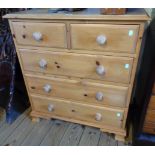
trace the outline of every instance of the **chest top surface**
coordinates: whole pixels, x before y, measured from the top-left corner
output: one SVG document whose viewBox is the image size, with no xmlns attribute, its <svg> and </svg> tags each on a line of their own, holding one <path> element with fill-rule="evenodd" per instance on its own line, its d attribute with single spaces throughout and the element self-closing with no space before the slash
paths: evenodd
<svg viewBox="0 0 155 155">
<path fill-rule="evenodd" d="M 103 20 L 110 21 L 108 20 L 121 21 L 146 21 L 150 19 L 148 15 L 146 13 L 144 9 L 127 9 L 127 13 L 124 15 L 104 15 L 100 13 L 100 9 L 98 8 L 89 8 L 79 11 L 74 12 L 58 11 L 57 13 L 56 9 L 33 9 L 25 11 L 17 12 L 18 13 L 8 14 L 6 15 L 2 18 L 17 19 L 54 19 L 75 20 Z"/>
</svg>

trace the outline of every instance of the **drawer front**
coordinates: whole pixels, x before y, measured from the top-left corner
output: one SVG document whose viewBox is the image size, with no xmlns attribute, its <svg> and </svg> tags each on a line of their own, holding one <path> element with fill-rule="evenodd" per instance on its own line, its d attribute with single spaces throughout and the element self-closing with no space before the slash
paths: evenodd
<svg viewBox="0 0 155 155">
<path fill-rule="evenodd" d="M 33 76 L 27 76 L 26 78 L 28 83 L 28 87 L 31 93 L 40 94 L 46 96 L 60 98 L 69 100 L 80 101 L 90 105 L 96 105 L 101 106 L 106 105 L 122 107 L 125 107 L 128 89 L 127 87 L 121 87 L 96 83 L 84 82 L 75 80 L 71 80 L 55 78 L 45 79 Z"/>
<path fill-rule="evenodd" d="M 37 52 L 31 52 L 24 50 L 19 54 L 21 54 L 22 62 L 23 60 L 24 69 L 28 71 L 32 71 L 51 74 L 67 76 L 72 76 L 82 78 L 94 79 L 101 80 L 117 82 L 125 83 L 129 83 L 132 68 L 133 58 L 113 57 L 108 56 L 86 55 L 76 54 L 57 52 L 53 52 L 49 53 L 41 52 L 35 53 Z"/>
<path fill-rule="evenodd" d="M 123 110 L 119 110 L 107 108 L 101 108 L 94 106 L 90 106 L 73 102 L 62 100 L 45 98 L 41 97 L 32 96 L 31 95 L 32 99 L 34 110 L 39 112 L 46 113 L 50 114 L 54 116 L 64 117 L 88 122 L 100 125 L 110 125 L 112 126 L 121 128 L 122 124 L 123 114 L 124 116 L 124 112 Z"/>
<path fill-rule="evenodd" d="M 99 50 L 104 51 L 102 50 L 113 52 L 119 52 L 134 53 L 137 41 L 138 35 L 139 26 L 137 25 L 117 25 L 99 24 L 71 24 L 71 44 L 73 49 L 82 49 L 95 50 Z"/>
<path fill-rule="evenodd" d="M 28 22 L 13 22 L 13 27 L 17 43 L 17 44 L 22 45 L 38 46 L 55 47 L 61 48 L 65 48 L 67 47 L 66 38 L 66 29 L 65 24 L 61 23 L 52 23 Z"/>
<path fill-rule="evenodd" d="M 149 105 L 148 106 L 149 110 L 155 110 L 155 95 L 152 95 L 150 99 Z"/>
</svg>

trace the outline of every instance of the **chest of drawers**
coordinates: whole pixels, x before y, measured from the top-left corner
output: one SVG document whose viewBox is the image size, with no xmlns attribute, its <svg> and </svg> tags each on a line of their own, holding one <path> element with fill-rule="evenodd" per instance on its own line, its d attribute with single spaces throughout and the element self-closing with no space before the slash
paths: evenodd
<svg viewBox="0 0 155 155">
<path fill-rule="evenodd" d="M 107 15 L 100 15 L 92 9 L 73 14 L 51 14 L 46 10 L 42 10 L 35 12 L 32 11 L 23 13 L 6 15 L 5 18 L 8 18 L 15 44 L 31 104 L 32 108 L 31 115 L 34 121 L 38 118 L 56 118 L 77 123 L 88 125 L 100 128 L 102 131 L 107 132 L 114 133 L 116 139 L 123 140 L 126 135 L 126 121 L 136 70 L 139 55 L 140 47 L 144 29 L 144 25 L 148 18 L 144 13 L 137 13 L 117 16 Z"/>
</svg>

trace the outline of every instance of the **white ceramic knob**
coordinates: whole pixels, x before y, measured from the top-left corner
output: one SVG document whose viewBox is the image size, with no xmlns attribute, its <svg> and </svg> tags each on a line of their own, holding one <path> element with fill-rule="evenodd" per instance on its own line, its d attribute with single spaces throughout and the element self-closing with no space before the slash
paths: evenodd
<svg viewBox="0 0 155 155">
<path fill-rule="evenodd" d="M 126 64 L 124 65 L 125 69 L 129 69 L 130 68 L 130 64 Z"/>
<path fill-rule="evenodd" d="M 102 75 L 106 74 L 105 73 L 105 69 L 104 66 L 100 65 L 96 67 L 96 70 L 97 74 Z"/>
<path fill-rule="evenodd" d="M 96 121 L 100 121 L 102 119 L 102 115 L 100 113 L 96 113 L 95 119 Z"/>
<path fill-rule="evenodd" d="M 45 92 L 49 93 L 52 89 L 51 85 L 47 84 L 43 87 L 43 88 Z"/>
<path fill-rule="evenodd" d="M 119 112 L 115 115 L 117 115 L 117 117 L 121 117 L 121 113 Z"/>
<path fill-rule="evenodd" d="M 96 98 L 98 101 L 102 101 L 104 96 L 102 92 L 97 92 L 96 94 Z"/>
<path fill-rule="evenodd" d="M 44 69 L 47 67 L 47 61 L 45 59 L 41 59 L 39 62 L 39 66 Z"/>
<path fill-rule="evenodd" d="M 48 111 L 50 112 L 54 111 L 54 105 L 53 104 L 49 104 L 48 107 Z"/>
<path fill-rule="evenodd" d="M 106 43 L 107 39 L 105 35 L 99 35 L 98 37 L 97 35 L 96 42 L 100 45 L 104 45 Z"/>
<path fill-rule="evenodd" d="M 43 40 L 42 39 L 42 34 L 39 32 L 34 32 L 32 35 L 34 39 L 34 40 L 39 41 Z"/>
</svg>

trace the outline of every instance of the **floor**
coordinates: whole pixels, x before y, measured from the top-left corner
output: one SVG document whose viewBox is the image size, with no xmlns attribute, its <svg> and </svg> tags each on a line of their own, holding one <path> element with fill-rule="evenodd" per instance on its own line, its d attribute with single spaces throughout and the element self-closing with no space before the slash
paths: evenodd
<svg viewBox="0 0 155 155">
<path fill-rule="evenodd" d="M 100 131 L 100 130 L 96 128 L 81 125 L 53 119 L 51 120 L 46 120 L 42 119 L 39 123 L 33 123 L 29 117 L 29 115 L 30 109 L 26 110 L 22 115 L 18 117 L 14 123 L 10 125 L 5 122 L 5 114 L 4 110 L 0 109 L 0 145 L 7 146 L 20 146 L 18 145 L 27 146 L 40 146 L 38 145 L 45 146 L 78 146 L 76 145 L 83 146 L 98 146 L 96 145 L 103 146 L 121 146 L 130 145 L 119 141 L 114 140 L 113 135 L 101 132 Z"/>
</svg>

